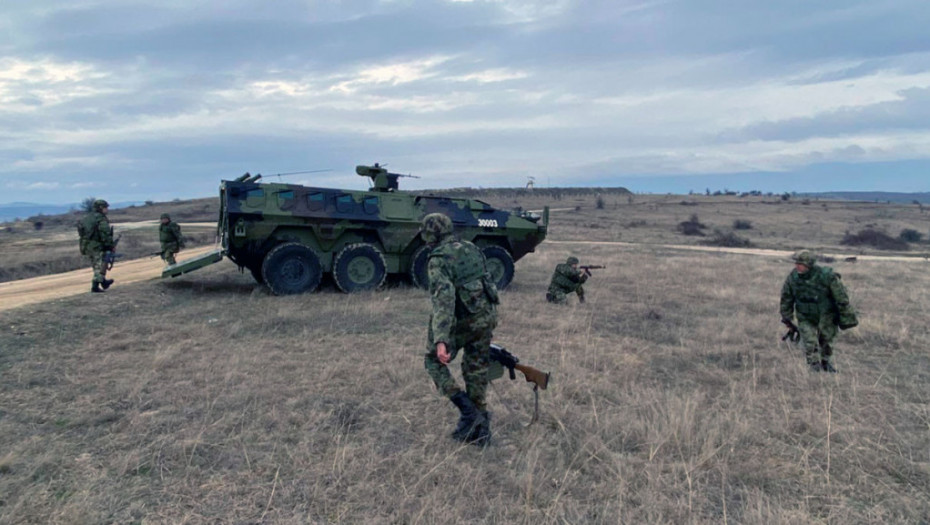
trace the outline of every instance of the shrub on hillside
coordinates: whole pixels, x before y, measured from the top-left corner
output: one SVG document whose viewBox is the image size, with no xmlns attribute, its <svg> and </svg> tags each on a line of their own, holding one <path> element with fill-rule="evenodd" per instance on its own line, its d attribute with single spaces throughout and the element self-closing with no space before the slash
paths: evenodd
<svg viewBox="0 0 930 525">
<path fill-rule="evenodd" d="M 898 239 L 910 243 L 917 243 L 922 240 L 923 234 L 913 229 L 904 229 L 899 233 Z"/>
<path fill-rule="evenodd" d="M 705 234 L 702 230 L 707 228 L 707 226 L 699 221 L 697 214 L 692 214 L 689 220 L 679 223 L 677 228 L 680 233 L 691 236 L 704 236 Z"/>
<path fill-rule="evenodd" d="M 882 250 L 900 250 L 904 251 L 909 249 L 907 242 L 892 237 L 882 231 L 868 228 L 861 230 L 856 234 L 846 233 L 840 244 L 850 246 L 868 246 Z"/>
<path fill-rule="evenodd" d="M 88 213 L 93 212 L 93 203 L 97 200 L 95 196 L 87 197 L 81 201 L 80 208 L 82 211 Z"/>
<path fill-rule="evenodd" d="M 716 228 L 712 237 L 700 243 L 709 246 L 732 247 L 751 247 L 752 243 L 747 239 L 739 236 L 733 232 L 724 232 Z"/>
<path fill-rule="evenodd" d="M 738 219 L 733 221 L 733 230 L 745 230 L 752 229 L 751 221 Z"/>
</svg>

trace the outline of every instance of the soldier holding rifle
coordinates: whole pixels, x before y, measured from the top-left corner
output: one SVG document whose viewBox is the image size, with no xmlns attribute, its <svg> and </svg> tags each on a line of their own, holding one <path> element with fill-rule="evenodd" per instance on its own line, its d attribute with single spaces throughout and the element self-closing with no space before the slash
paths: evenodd
<svg viewBox="0 0 930 525">
<path fill-rule="evenodd" d="M 180 227 L 177 223 L 172 221 L 168 213 L 162 213 L 160 219 L 159 234 L 161 258 L 170 266 L 176 264 L 175 256 L 184 246 L 184 241 Z"/>
<path fill-rule="evenodd" d="M 796 330 L 802 343 L 808 365 L 812 371 L 837 372 L 833 360 L 833 341 L 837 335 L 837 328 L 844 330 L 856 326 L 858 322 L 855 310 L 851 306 L 847 291 L 841 280 L 840 274 L 834 272 L 831 268 L 817 265 L 815 256 L 810 251 L 801 251 L 793 257 L 795 268 L 788 276 L 782 287 L 780 306 L 782 321 L 791 330 Z M 797 315 L 797 325 L 792 324 L 792 318 Z M 789 332 L 784 338 L 792 337 L 794 332 Z"/>
<path fill-rule="evenodd" d="M 88 258 L 93 269 L 91 293 L 102 293 L 111 286 L 114 281 L 106 278 L 108 267 L 106 255 L 112 253 L 118 241 L 114 240 L 113 231 L 107 217 L 109 205 L 107 201 L 98 198 L 92 202 L 92 211 L 84 216 L 78 223 L 78 231 L 80 239 L 80 252 Z"/>
<path fill-rule="evenodd" d="M 579 267 L 579 259 L 574 256 L 569 256 L 565 263 L 557 265 L 553 274 L 551 280 L 546 296 L 548 302 L 559 304 L 566 304 L 568 300 L 567 295 L 571 293 L 577 293 L 580 303 L 585 303 L 583 284 L 591 274 L 590 270 L 604 268 L 604 266 L 583 266 Z"/>
</svg>

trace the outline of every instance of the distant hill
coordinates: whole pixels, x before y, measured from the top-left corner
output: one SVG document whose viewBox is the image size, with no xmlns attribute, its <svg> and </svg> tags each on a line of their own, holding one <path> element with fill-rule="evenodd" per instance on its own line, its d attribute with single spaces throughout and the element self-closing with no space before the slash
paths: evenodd
<svg viewBox="0 0 930 525">
<path fill-rule="evenodd" d="M 803 193 L 797 195 L 810 198 L 833 199 L 861 201 L 902 203 L 909 204 L 914 202 L 915 200 L 921 203 L 930 203 L 930 192 L 916 192 L 912 193 L 890 192 L 842 191 L 838 192 Z"/>
<path fill-rule="evenodd" d="M 80 209 L 80 203 L 62 204 L 47 204 L 24 202 L 13 202 L 11 203 L 0 203 L 0 222 L 5 222 L 17 219 L 25 219 L 39 215 L 53 215 L 64 214 L 74 210 Z M 143 204 L 140 202 L 129 201 L 125 202 L 115 202 L 110 205 L 112 209 L 124 208 L 129 206 Z"/>
<path fill-rule="evenodd" d="M 18 218 L 22 219 L 41 214 L 49 215 L 66 213 L 80 206 L 77 204 L 62 204 L 58 205 L 21 202 L 14 202 L 12 203 L 0 204 L 0 221 L 4 222 L 13 220 Z"/>
</svg>

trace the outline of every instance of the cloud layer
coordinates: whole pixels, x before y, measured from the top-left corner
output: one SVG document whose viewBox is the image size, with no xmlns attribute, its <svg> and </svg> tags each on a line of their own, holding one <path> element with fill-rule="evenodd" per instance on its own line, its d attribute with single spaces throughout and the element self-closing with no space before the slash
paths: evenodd
<svg viewBox="0 0 930 525">
<path fill-rule="evenodd" d="M 814 166 L 832 165 L 840 183 L 844 164 L 882 165 L 873 189 L 894 190 L 913 182 L 914 162 L 930 164 L 930 39 L 925 37 L 930 15 L 923 0 L 787 2 L 581 1 L 290 0 L 260 3 L 240 0 L 213 2 L 85 0 L 42 3 L 6 0 L 0 28 L 0 183 L 10 200 L 77 201 L 90 192 L 122 201 L 212 195 L 219 180 L 247 171 L 268 173 L 331 168 L 305 182 L 365 187 L 353 173 L 354 164 L 379 161 L 422 176 L 411 187 L 522 185 L 531 174 L 554 185 L 575 185 L 665 176 L 671 181 L 716 174 L 800 173 Z M 667 191 L 682 191 L 677 181 Z"/>
</svg>

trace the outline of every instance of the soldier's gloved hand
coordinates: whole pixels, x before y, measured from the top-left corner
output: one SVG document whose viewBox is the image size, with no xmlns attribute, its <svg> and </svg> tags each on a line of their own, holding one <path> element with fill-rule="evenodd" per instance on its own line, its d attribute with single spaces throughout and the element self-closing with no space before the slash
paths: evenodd
<svg viewBox="0 0 930 525">
<path fill-rule="evenodd" d="M 781 320 L 782 324 L 786 324 L 784 325 L 789 326 L 793 323 L 791 319 L 784 317 Z"/>
</svg>

